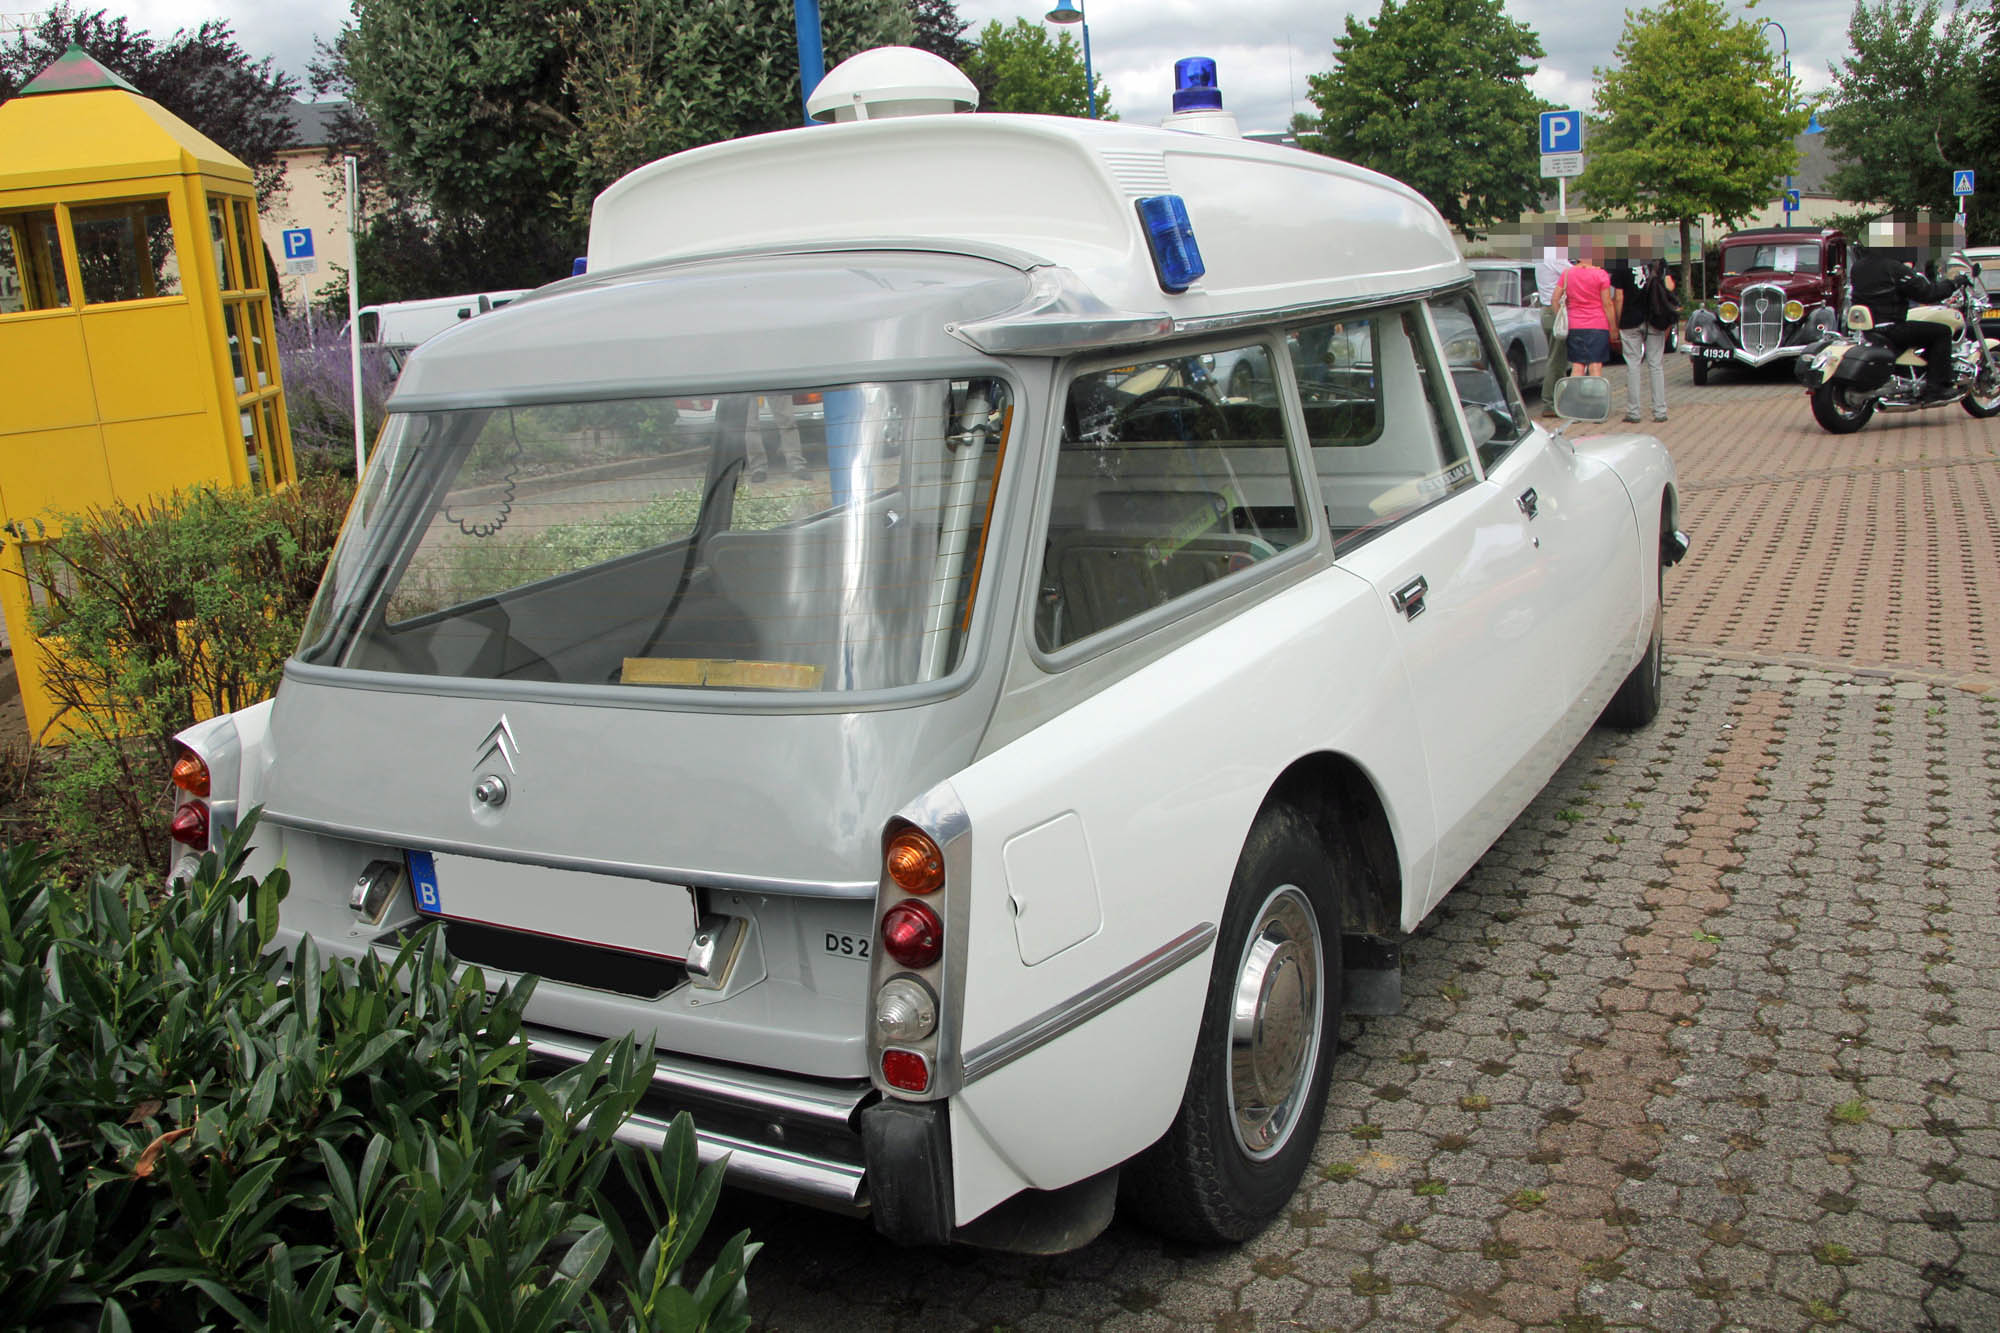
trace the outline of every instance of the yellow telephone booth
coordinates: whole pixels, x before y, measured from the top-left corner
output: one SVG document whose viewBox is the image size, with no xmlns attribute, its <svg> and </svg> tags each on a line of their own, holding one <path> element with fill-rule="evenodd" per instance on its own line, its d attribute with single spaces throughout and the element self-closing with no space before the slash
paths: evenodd
<svg viewBox="0 0 2000 1333">
<path fill-rule="evenodd" d="M 0 107 L 0 533 L 0 594 L 31 736 L 42 738 L 54 711 L 41 681 L 41 652 L 28 618 L 39 547 L 57 532 L 52 514 L 151 497 L 196 484 L 274 487 L 292 479 L 293 463 L 251 173 L 240 161 L 74 47 Z"/>
</svg>

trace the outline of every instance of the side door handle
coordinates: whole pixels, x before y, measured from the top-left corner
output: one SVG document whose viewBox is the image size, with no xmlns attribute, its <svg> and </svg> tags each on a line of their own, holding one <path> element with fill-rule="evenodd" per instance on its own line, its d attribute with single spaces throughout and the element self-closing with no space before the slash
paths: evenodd
<svg viewBox="0 0 2000 1333">
<path fill-rule="evenodd" d="M 1428 587 L 1427 580 L 1419 575 L 1392 593 L 1392 605 L 1412 621 L 1424 611 Z"/>
<path fill-rule="evenodd" d="M 1538 510 L 1538 495 L 1535 489 L 1530 487 L 1517 497 L 1517 504 L 1520 509 L 1529 520 L 1536 518 Z"/>
</svg>

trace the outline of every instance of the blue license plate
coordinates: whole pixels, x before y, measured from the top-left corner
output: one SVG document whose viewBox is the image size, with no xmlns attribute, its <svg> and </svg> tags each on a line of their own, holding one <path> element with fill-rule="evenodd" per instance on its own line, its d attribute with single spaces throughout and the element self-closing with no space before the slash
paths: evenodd
<svg viewBox="0 0 2000 1333">
<path fill-rule="evenodd" d="M 443 905 L 434 856 L 429 852 L 409 851 L 405 853 L 416 909 L 427 914 L 437 915 L 443 913 Z"/>
</svg>

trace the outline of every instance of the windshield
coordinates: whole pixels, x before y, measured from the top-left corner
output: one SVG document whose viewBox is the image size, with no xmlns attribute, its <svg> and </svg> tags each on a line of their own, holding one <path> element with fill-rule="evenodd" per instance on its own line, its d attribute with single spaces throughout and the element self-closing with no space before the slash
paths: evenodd
<svg viewBox="0 0 2000 1333">
<path fill-rule="evenodd" d="M 1475 269 L 1473 274 L 1480 298 L 1488 305 L 1522 305 L 1519 288 L 1519 275 L 1509 270 Z"/>
<path fill-rule="evenodd" d="M 868 691 L 932 680 L 952 672 L 963 654 L 1009 410 L 1005 386 L 993 380 L 855 383 L 823 389 L 394 414 L 340 539 L 302 638 L 300 661 L 359 670 L 574 684 L 782 691 Z"/>
<path fill-rule="evenodd" d="M 1818 273 L 1820 269 L 1820 251 L 1816 244 L 1761 242 L 1724 246 L 1722 271 L 1725 275 L 1764 270 L 1787 272 Z"/>
</svg>

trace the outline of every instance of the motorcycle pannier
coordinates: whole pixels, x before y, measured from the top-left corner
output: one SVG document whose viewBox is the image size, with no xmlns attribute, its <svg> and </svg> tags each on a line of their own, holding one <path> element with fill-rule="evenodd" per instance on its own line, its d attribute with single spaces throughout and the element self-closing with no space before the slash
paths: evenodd
<svg viewBox="0 0 2000 1333">
<path fill-rule="evenodd" d="M 1891 375 L 1897 353 L 1890 349 L 1865 345 L 1852 348 L 1841 358 L 1831 377 L 1864 390 L 1874 389 L 1887 382 Z"/>
</svg>

